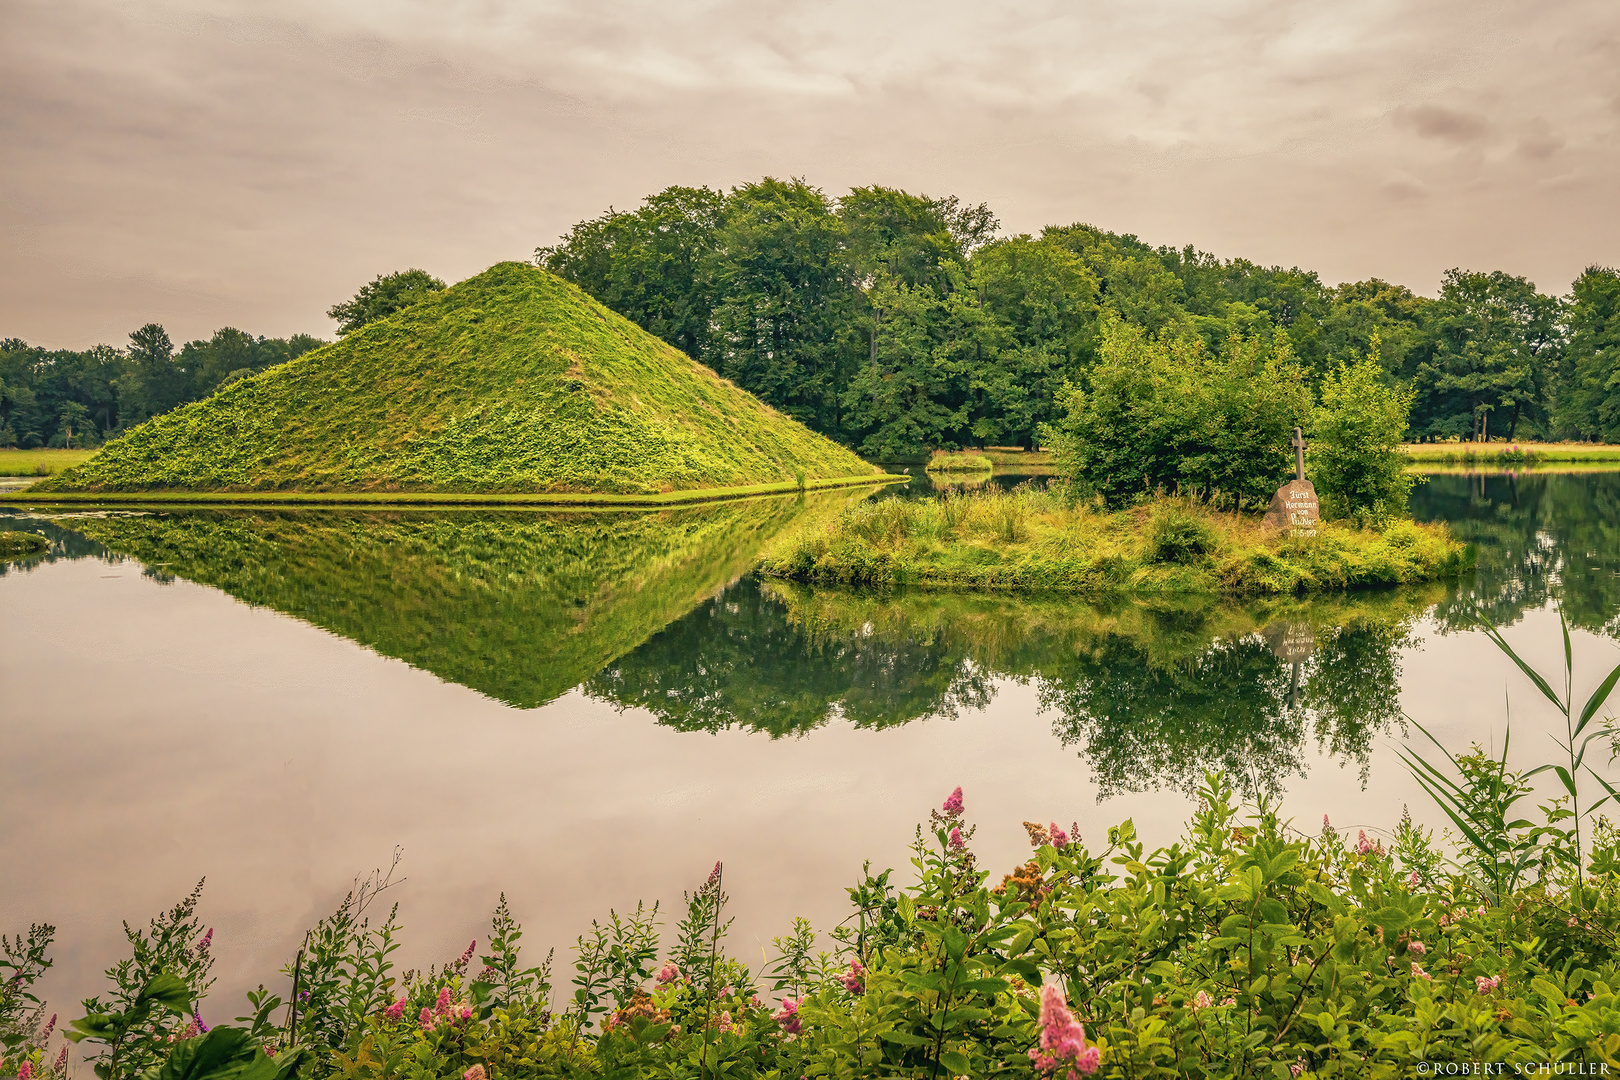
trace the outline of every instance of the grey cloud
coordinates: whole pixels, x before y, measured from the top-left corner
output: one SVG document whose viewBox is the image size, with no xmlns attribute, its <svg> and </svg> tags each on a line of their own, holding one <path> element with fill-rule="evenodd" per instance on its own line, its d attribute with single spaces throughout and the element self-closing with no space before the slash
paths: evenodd
<svg viewBox="0 0 1620 1080">
<path fill-rule="evenodd" d="M 1396 108 L 1393 115 L 1397 126 L 1408 129 L 1425 138 L 1433 138 L 1460 144 L 1476 143 L 1486 138 L 1490 131 L 1490 123 L 1484 116 L 1474 113 L 1432 105 Z"/>
<path fill-rule="evenodd" d="M 1020 0 L 994 5 L 836 0 L 816 5 L 762 5 L 749 0 L 670 2 L 286 0 L 272 7 L 243 0 L 12 0 L 0 46 L 0 233 L 23 241 L 0 250 L 0 334 L 77 346 L 156 318 L 179 340 L 229 324 L 257 333 L 331 332 L 323 311 L 377 273 L 414 264 L 453 280 L 551 241 L 576 221 L 675 183 L 729 186 L 766 174 L 802 175 L 833 193 L 872 182 L 990 202 L 1012 233 L 1081 220 L 1167 243 L 1318 269 L 1330 281 L 1377 275 L 1431 293 L 1448 265 L 1498 266 L 1549 283 L 1568 282 L 1590 261 L 1620 262 L 1620 217 L 1598 179 L 1620 171 L 1610 50 L 1580 44 L 1620 37 L 1620 14 L 1609 0 L 1575 0 L 1544 9 L 1480 8 L 1465 1 L 1329 7 L 1297 0 L 1238 0 L 1192 7 L 1164 0 L 1079 5 Z"/>
</svg>

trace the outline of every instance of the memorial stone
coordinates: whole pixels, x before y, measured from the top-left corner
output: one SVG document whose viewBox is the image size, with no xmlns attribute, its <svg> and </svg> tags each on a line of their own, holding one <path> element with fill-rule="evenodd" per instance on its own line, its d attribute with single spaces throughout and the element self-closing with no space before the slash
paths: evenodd
<svg viewBox="0 0 1620 1080">
<path fill-rule="evenodd" d="M 1290 536 L 1299 537 L 1315 536 L 1319 518 L 1319 502 L 1313 484 L 1304 477 L 1304 450 L 1306 445 L 1300 428 L 1296 427 L 1292 443 L 1296 452 L 1296 478 L 1278 488 L 1262 521 L 1265 526 L 1281 531 L 1285 529 Z"/>
</svg>

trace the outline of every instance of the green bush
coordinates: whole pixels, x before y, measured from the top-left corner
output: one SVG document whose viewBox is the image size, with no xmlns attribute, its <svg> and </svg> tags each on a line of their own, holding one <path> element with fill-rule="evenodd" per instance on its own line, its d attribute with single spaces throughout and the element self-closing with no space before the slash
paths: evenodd
<svg viewBox="0 0 1620 1080">
<path fill-rule="evenodd" d="M 1406 470 L 1407 460 L 1401 448 L 1414 395 L 1409 389 L 1389 387 L 1377 359 L 1376 339 L 1368 355 L 1353 364 L 1340 364 L 1321 383 L 1321 403 L 1316 409 L 1311 423 L 1310 473 L 1325 508 L 1337 516 L 1356 516 L 1380 522 L 1405 514 L 1414 476 Z"/>
<path fill-rule="evenodd" d="M 1232 336 L 1219 356 L 1208 353 L 1198 339 L 1150 338 L 1141 328 L 1110 319 L 1101 330 L 1100 357 L 1080 386 L 1068 386 L 1060 396 L 1066 416 L 1043 429 L 1043 440 L 1054 449 L 1060 469 L 1084 491 L 1100 493 L 1111 506 L 1125 505 L 1158 491 L 1199 491 L 1227 499 L 1255 502 L 1267 501 L 1290 472 L 1292 427 L 1306 424 L 1312 402 L 1301 371 L 1283 334 L 1270 344 L 1257 337 Z"/>
<path fill-rule="evenodd" d="M 1167 502 L 1158 505 L 1149 520 L 1147 530 L 1148 544 L 1152 561 L 1164 563 L 1191 563 L 1215 552 L 1219 545 L 1219 537 L 1206 519 L 1187 507 Z"/>
</svg>

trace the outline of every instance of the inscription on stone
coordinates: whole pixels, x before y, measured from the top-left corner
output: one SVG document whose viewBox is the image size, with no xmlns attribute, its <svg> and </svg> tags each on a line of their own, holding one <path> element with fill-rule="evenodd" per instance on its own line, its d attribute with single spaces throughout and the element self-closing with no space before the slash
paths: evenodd
<svg viewBox="0 0 1620 1080">
<path fill-rule="evenodd" d="M 1278 489 L 1263 520 L 1266 526 L 1280 530 L 1286 530 L 1292 536 L 1315 536 L 1319 518 L 1319 501 L 1313 485 L 1309 480 L 1297 479 L 1284 485 Z"/>
</svg>

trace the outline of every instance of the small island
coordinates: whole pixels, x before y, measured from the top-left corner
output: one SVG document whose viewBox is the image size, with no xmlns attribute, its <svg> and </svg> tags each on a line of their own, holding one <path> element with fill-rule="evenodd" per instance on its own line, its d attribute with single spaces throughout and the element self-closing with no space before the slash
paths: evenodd
<svg viewBox="0 0 1620 1080">
<path fill-rule="evenodd" d="M 1455 578 L 1473 567 L 1474 553 L 1440 525 L 1417 524 L 1405 514 L 1412 478 L 1400 448 L 1411 395 L 1386 385 L 1372 357 L 1329 374 L 1314 394 L 1284 344 L 1234 339 L 1220 357 L 1189 343 L 1151 339 L 1137 329 L 1115 321 L 1104 328 L 1102 358 L 1082 387 L 1070 387 L 1062 403 L 1068 415 L 1045 430 L 1062 472 L 1056 483 L 946 494 L 933 500 L 889 499 L 852 506 L 831 523 L 807 525 L 778 538 L 761 560 L 767 576 L 823 584 L 1114 594 L 1283 594 Z M 1316 482 L 1306 479 L 1306 425 L 1312 432 Z"/>
</svg>

